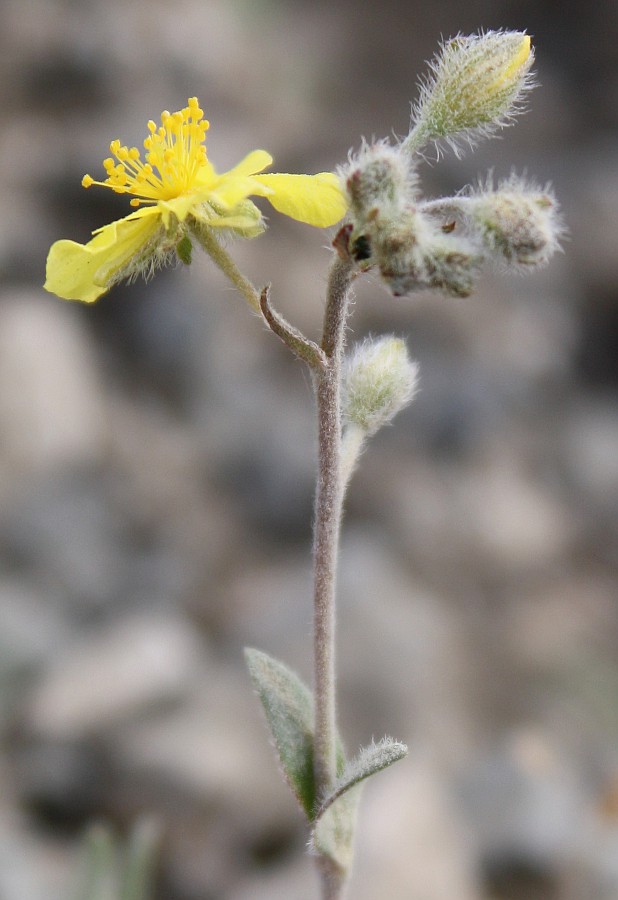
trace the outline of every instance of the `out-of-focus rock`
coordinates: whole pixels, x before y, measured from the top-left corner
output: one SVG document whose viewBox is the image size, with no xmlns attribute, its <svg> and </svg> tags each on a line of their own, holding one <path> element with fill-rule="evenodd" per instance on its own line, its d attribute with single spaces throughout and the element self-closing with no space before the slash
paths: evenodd
<svg viewBox="0 0 618 900">
<path fill-rule="evenodd" d="M 90 638 L 82 638 L 48 669 L 32 696 L 24 714 L 24 721 L 29 731 L 48 739 L 73 739 L 103 732 L 132 716 L 183 697 L 189 689 L 200 665 L 202 647 L 191 629 L 178 617 L 154 612 L 122 619 Z"/>
<path fill-rule="evenodd" d="M 105 439 L 105 402 L 98 375 L 98 367 L 88 334 L 70 307 L 24 289 L 6 294 L 0 309 L 0 431 L 3 437 L 0 458 L 1 467 L 26 472 L 50 470 L 64 465 L 90 463 L 101 456 Z"/>
<path fill-rule="evenodd" d="M 376 883 L 380 885 L 380 895 L 394 899 L 416 897 L 428 900 L 482 900 L 471 860 L 471 848 L 465 825 L 438 770 L 424 752 L 416 750 L 413 745 L 410 757 L 368 781 L 362 801 L 353 896 L 359 900 L 374 900 Z"/>
</svg>

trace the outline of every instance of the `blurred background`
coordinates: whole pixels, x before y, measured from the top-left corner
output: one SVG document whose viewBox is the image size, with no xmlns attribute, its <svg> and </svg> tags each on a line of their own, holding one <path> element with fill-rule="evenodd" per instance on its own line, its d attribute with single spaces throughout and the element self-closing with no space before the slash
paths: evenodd
<svg viewBox="0 0 618 900">
<path fill-rule="evenodd" d="M 421 168 L 426 196 L 451 193 L 493 168 L 497 178 L 516 170 L 553 184 L 571 233 L 563 254 L 528 278 L 488 270 L 472 299 L 456 300 L 424 295 L 395 302 L 371 276 L 359 285 L 349 342 L 388 332 L 403 336 L 421 367 L 421 389 L 415 403 L 369 445 L 350 488 L 341 561 L 339 638 L 341 726 L 349 751 L 387 733 L 410 744 L 410 757 L 367 784 L 362 805 L 352 897 L 361 900 L 614 900 L 618 895 L 618 412 L 615 389 L 618 378 L 618 4 L 541 0 L 382 0 L 381 4 L 289 0 L 1 0 L 0 22 L 0 900 L 65 900 L 76 895 L 81 836 L 89 822 L 107 820 L 121 836 L 145 812 L 164 823 L 156 900 L 313 900 L 318 894 L 302 819 L 277 772 L 262 717 L 243 667 L 242 646 L 259 646 L 311 679 L 310 536 L 315 459 L 312 393 L 307 372 L 257 320 L 204 256 L 147 284 L 118 287 L 92 308 L 64 302 L 42 291 L 46 253 L 56 238 L 87 240 L 92 230 L 129 212 L 121 196 L 79 186 L 85 171 L 98 178 L 111 138 L 141 145 L 147 120 L 197 94 L 210 120 L 209 155 L 221 172 L 258 146 L 273 153 L 276 172 L 333 170 L 365 138 L 405 134 L 418 76 L 442 37 L 483 28 L 524 28 L 534 36 L 539 83 L 525 118 L 472 153 Z M 241 269 L 259 286 L 272 280 L 274 305 L 312 338 L 319 334 L 331 235 L 273 215 L 266 236 L 230 247 Z"/>
</svg>

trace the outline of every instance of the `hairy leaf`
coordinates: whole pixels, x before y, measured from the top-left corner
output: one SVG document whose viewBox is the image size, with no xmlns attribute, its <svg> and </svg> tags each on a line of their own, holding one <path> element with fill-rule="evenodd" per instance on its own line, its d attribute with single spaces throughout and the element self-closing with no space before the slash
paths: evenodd
<svg viewBox="0 0 618 900">
<path fill-rule="evenodd" d="M 352 788 L 372 775 L 386 768 L 407 755 L 408 749 L 406 745 L 396 741 L 389 737 L 385 737 L 380 741 L 363 748 L 355 759 L 349 761 L 338 779 L 332 792 L 322 803 L 317 813 L 318 818 L 339 798 Z"/>
<path fill-rule="evenodd" d="M 351 866 L 353 854 L 353 841 L 357 807 L 360 796 L 360 783 L 372 775 L 404 757 L 407 753 L 407 746 L 390 738 L 384 738 L 379 743 L 363 748 L 355 759 L 347 763 L 336 783 L 334 789 L 322 803 L 316 814 L 312 838 L 312 846 L 316 853 L 329 858 L 334 865 L 343 873 L 347 872 Z"/>
<path fill-rule="evenodd" d="M 315 803 L 315 790 L 313 768 L 313 747 L 314 719 L 312 693 L 289 668 L 260 651 L 248 647 L 244 652 L 253 683 L 263 706 L 285 777 L 309 819 L 313 818 Z"/>
</svg>

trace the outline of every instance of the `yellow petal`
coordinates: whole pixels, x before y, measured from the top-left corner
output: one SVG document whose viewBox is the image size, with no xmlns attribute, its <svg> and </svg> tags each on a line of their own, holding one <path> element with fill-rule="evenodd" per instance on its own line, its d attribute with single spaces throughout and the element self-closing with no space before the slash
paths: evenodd
<svg viewBox="0 0 618 900">
<path fill-rule="evenodd" d="M 495 87 L 499 88 L 508 82 L 514 79 L 519 75 L 520 71 L 529 59 L 531 52 L 531 39 L 529 35 L 525 34 L 517 51 L 512 58 L 509 64 L 501 76 L 496 82 Z"/>
<path fill-rule="evenodd" d="M 266 195 L 269 191 L 263 185 L 256 185 L 253 176 L 272 164 L 272 157 L 266 151 L 256 150 L 248 154 L 243 160 L 230 170 L 215 177 L 207 186 L 207 195 L 204 199 L 212 199 L 215 203 L 228 208 L 233 208 L 252 194 Z"/>
<path fill-rule="evenodd" d="M 48 254 L 45 289 L 64 299 L 92 303 L 108 290 L 114 277 L 150 240 L 160 225 L 160 218 L 156 213 L 156 208 L 151 208 L 153 215 L 141 210 L 139 216 L 134 215 L 112 223 L 99 230 L 91 241 L 84 245 L 64 239 L 53 244 Z"/>
<path fill-rule="evenodd" d="M 209 191 L 204 199 L 226 209 L 233 209 L 251 195 L 267 196 L 271 191 L 263 185 L 257 183 L 254 176 L 230 178 L 223 177 L 220 183 Z"/>
<path fill-rule="evenodd" d="M 238 177 L 243 177 L 261 172 L 273 163 L 272 155 L 263 150 L 256 150 L 249 153 L 243 160 L 230 170 L 222 175 L 221 178 Z"/>
<path fill-rule="evenodd" d="M 267 199 L 279 212 L 298 220 L 317 227 L 330 227 L 343 218 L 348 207 L 340 186 L 339 179 L 332 173 L 321 173 L 313 176 L 305 175 L 271 174 L 253 176 L 252 180 L 269 188 L 273 191 L 267 195 Z"/>
<path fill-rule="evenodd" d="M 180 222 L 184 222 L 188 214 L 193 211 L 193 208 L 203 202 L 202 197 L 200 193 L 193 193 L 189 194 L 183 194 L 178 197 L 167 200 L 160 200 L 157 205 L 164 227 L 169 230 L 172 215 Z M 204 192 L 205 198 L 211 192 Z"/>
</svg>

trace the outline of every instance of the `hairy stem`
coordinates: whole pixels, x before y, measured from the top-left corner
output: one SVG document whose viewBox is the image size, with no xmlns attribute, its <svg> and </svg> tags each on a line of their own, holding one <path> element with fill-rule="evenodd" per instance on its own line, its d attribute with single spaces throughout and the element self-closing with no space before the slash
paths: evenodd
<svg viewBox="0 0 618 900">
<path fill-rule="evenodd" d="M 314 767 L 316 794 L 319 803 L 332 789 L 337 777 L 337 745 L 335 671 L 335 603 L 336 573 L 344 489 L 341 467 L 341 412 L 340 408 L 341 368 L 353 267 L 349 261 L 335 257 L 330 272 L 322 344 L 327 363 L 315 371 L 318 417 L 318 477 L 314 529 L 314 690 L 315 714 Z M 344 878 L 329 868 L 327 860 L 318 860 L 322 872 L 323 900 L 339 900 L 343 895 Z"/>
</svg>

